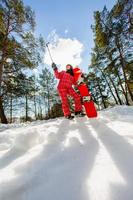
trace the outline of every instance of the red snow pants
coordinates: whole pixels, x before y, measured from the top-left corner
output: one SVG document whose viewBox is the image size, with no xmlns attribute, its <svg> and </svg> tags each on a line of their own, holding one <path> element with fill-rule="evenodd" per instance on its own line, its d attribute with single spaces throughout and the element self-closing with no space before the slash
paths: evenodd
<svg viewBox="0 0 133 200">
<path fill-rule="evenodd" d="M 75 112 L 77 111 L 81 111 L 82 109 L 81 99 L 80 95 L 76 93 L 72 87 L 68 88 L 58 88 L 59 96 L 60 94 L 62 105 L 62 109 L 65 117 L 66 116 L 67 116 L 71 114 L 71 112 L 69 106 L 68 96 L 71 96 L 74 100 L 75 108 Z"/>
</svg>

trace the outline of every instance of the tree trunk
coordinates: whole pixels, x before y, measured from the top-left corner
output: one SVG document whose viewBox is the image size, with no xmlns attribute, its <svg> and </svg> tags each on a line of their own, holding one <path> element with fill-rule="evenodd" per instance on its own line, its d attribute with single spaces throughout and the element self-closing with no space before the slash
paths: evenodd
<svg viewBox="0 0 133 200">
<path fill-rule="evenodd" d="M 3 123 L 7 124 L 8 122 L 4 112 L 3 103 L 2 96 L 1 98 L 2 92 L 1 93 L 2 81 L 3 71 L 5 60 L 6 62 L 6 55 L 8 43 L 7 40 L 8 35 L 9 23 L 9 18 L 8 20 L 6 34 L 5 34 L 2 46 L 1 52 L 2 54 L 0 62 L 0 115 L 1 123 Z"/>
<path fill-rule="evenodd" d="M 106 108 L 107 108 L 106 104 L 103 97 L 101 88 L 98 80 L 98 88 L 102 99 L 102 103 L 105 109 Z"/>
<path fill-rule="evenodd" d="M 0 63 L 0 94 L 1 96 L 1 92 L 2 80 L 3 68 L 3 66 L 1 62 Z"/>
<path fill-rule="evenodd" d="M 49 84 L 47 79 L 47 94 L 48 106 L 48 116 L 50 119 L 50 96 L 49 91 L 50 93 L 49 88 Z"/>
<path fill-rule="evenodd" d="M 41 104 L 41 100 L 39 95 L 38 101 L 38 105 L 39 103 L 38 108 L 38 114 L 37 114 L 40 120 L 44 119 L 43 118 L 42 109 Z M 46 113 L 46 112 L 45 111 L 45 113 Z"/>
<path fill-rule="evenodd" d="M 8 20 L 6 33 L 3 37 L 3 40 L 1 52 L 2 56 L 1 54 L 0 67 L 0 96 L 1 94 L 1 90 L 2 82 L 3 70 L 7 55 L 8 40 L 7 42 L 8 38 L 9 23 L 9 18 Z"/>
<path fill-rule="evenodd" d="M 118 70 L 113 64 L 112 66 L 115 71 L 117 76 L 118 76 L 119 82 L 121 88 L 126 101 L 126 104 L 129 105 L 129 104 L 126 92 L 124 89 L 123 84 L 122 86 L 122 81 Z M 119 95 L 116 87 L 111 77 L 110 76 L 109 74 L 108 76 L 114 88 L 118 99 L 121 106 L 123 104 Z M 107 55 L 110 57 L 108 57 L 112 64 L 113 61 L 112 54 L 110 54 L 107 50 Z"/>
<path fill-rule="evenodd" d="M 7 119 L 5 115 L 3 106 L 2 97 L 0 97 L 0 115 L 1 123 L 6 124 L 8 123 Z"/>
<path fill-rule="evenodd" d="M 125 89 L 127 86 L 128 91 L 132 101 L 133 101 L 133 95 L 131 91 L 128 83 L 127 76 L 125 70 L 125 63 L 124 59 L 122 55 L 121 48 L 120 46 L 118 36 L 116 39 L 116 44 L 119 52 L 120 58 L 121 66 L 123 73 L 125 84 Z M 129 106 L 129 101 L 128 104 Z"/>
<path fill-rule="evenodd" d="M 118 103 L 118 102 L 114 94 L 113 93 L 112 89 L 108 81 L 104 72 L 98 67 L 98 68 L 101 72 L 108 86 L 113 97 L 116 103 L 117 105 Z"/>
<path fill-rule="evenodd" d="M 5 55 L 6 53 L 6 42 L 3 43 L 4 46 L 2 50 L 1 49 L 2 54 L 0 62 L 0 96 L 1 94 L 1 89 L 2 83 L 3 69 L 6 57 Z"/>
<path fill-rule="evenodd" d="M 124 59 L 123 61 L 122 55 L 120 55 L 122 68 L 123 69 L 123 73 L 125 81 L 125 89 L 126 87 L 128 91 L 132 101 L 133 101 L 133 95 L 131 90 L 130 89 L 127 78 L 126 73 L 124 67 L 125 69 Z M 126 95 L 127 97 L 127 93 L 126 91 Z"/>
<path fill-rule="evenodd" d="M 34 102 L 35 114 L 35 119 L 37 119 L 37 111 L 36 100 L 36 96 L 34 91 Z"/>
<path fill-rule="evenodd" d="M 10 123 L 12 123 L 12 95 L 11 93 L 10 102 Z"/>
<path fill-rule="evenodd" d="M 119 81 L 120 86 L 121 88 L 126 101 L 126 105 L 129 105 L 128 96 L 127 98 L 127 93 L 122 84 L 122 81 L 118 71 L 117 69 L 117 74 Z"/>
<path fill-rule="evenodd" d="M 25 101 L 26 99 L 25 112 L 25 120 L 28 121 L 28 95 L 26 93 L 25 99 L 26 97 Z"/>
<path fill-rule="evenodd" d="M 110 76 L 109 74 L 108 77 L 113 86 L 117 97 L 120 105 L 122 105 L 123 104 L 118 92 L 118 91 L 111 77 Z"/>
</svg>

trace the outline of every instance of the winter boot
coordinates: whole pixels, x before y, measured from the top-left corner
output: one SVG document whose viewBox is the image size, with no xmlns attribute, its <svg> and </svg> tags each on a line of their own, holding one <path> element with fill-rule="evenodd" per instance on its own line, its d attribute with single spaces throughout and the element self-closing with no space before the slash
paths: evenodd
<svg viewBox="0 0 133 200">
<path fill-rule="evenodd" d="M 69 115 L 64 117 L 67 119 L 68 119 L 72 120 L 74 117 L 75 116 Z"/>
<path fill-rule="evenodd" d="M 80 117 L 84 117 L 85 115 L 86 114 L 81 111 L 76 111 L 75 114 L 75 116 Z"/>
</svg>

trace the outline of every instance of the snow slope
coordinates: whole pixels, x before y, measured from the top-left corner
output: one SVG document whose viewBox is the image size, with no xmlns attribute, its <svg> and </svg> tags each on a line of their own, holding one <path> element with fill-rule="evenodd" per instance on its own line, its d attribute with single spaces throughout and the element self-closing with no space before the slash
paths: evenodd
<svg viewBox="0 0 133 200">
<path fill-rule="evenodd" d="M 133 200 L 133 107 L 121 106 L 116 107 L 99 112 L 99 115 L 97 119 L 77 118 L 73 121 L 62 118 L 46 121 L 37 122 L 26 124 L 0 125 L 0 200 L 100 200 Z"/>
</svg>

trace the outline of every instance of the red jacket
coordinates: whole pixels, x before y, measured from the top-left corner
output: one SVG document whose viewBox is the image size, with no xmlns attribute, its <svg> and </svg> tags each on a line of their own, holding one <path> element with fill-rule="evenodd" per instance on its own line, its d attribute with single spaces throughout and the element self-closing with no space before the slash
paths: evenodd
<svg viewBox="0 0 133 200">
<path fill-rule="evenodd" d="M 66 89 L 72 87 L 73 83 L 75 85 L 76 84 L 75 81 L 74 77 L 70 75 L 70 74 L 65 72 L 65 71 L 58 72 L 58 69 L 54 70 L 55 77 L 58 79 L 60 79 L 57 87 L 58 89 L 62 89 L 65 88 Z"/>
</svg>

